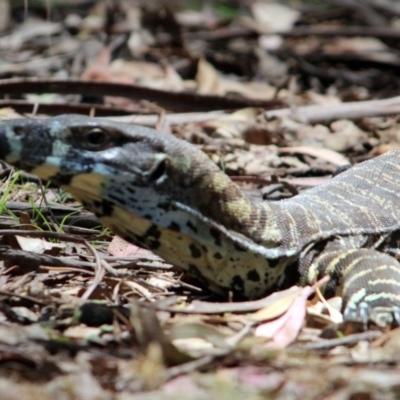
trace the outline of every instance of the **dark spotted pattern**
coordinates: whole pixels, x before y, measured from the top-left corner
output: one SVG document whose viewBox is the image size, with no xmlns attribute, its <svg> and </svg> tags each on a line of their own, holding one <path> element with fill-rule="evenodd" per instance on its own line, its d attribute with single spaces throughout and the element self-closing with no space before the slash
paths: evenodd
<svg viewBox="0 0 400 400">
<path fill-rule="evenodd" d="M 211 228 L 210 230 L 210 234 L 213 239 L 216 246 L 220 246 L 222 245 L 220 232 L 215 229 L 216 228 Z"/>
<path fill-rule="evenodd" d="M 272 268 L 272 269 L 277 267 L 281 265 L 282 263 L 282 259 L 270 259 L 269 262 L 269 267 Z"/>
<path fill-rule="evenodd" d="M 189 247 L 191 254 L 192 258 L 197 259 L 195 258 L 200 258 L 202 255 L 201 251 L 200 251 L 196 245 L 192 244 L 190 244 Z"/>
<path fill-rule="evenodd" d="M 121 194 L 110 193 L 108 196 L 108 198 L 116 203 L 121 205 L 123 206 L 127 204 L 128 200 L 123 196 L 121 196 Z"/>
<path fill-rule="evenodd" d="M 161 232 L 157 226 L 158 225 L 151 225 L 146 232 L 142 235 L 134 235 L 134 238 L 135 244 L 139 245 L 143 247 L 148 248 L 152 250 L 156 250 L 160 247 L 161 243 L 160 241 L 161 233 Z M 132 239 L 128 239 L 128 241 L 132 241 Z"/>
<path fill-rule="evenodd" d="M 112 202 L 108 201 L 103 199 L 104 200 L 98 201 L 94 201 L 94 207 L 98 210 L 96 213 L 98 217 L 112 216 L 114 206 Z"/>
<path fill-rule="evenodd" d="M 242 295 L 243 295 L 244 289 L 244 282 L 243 278 L 239 275 L 235 275 L 232 279 L 231 285 L 231 289 L 232 289 L 235 294 L 236 292 L 239 296 Z"/>
<path fill-rule="evenodd" d="M 239 244 L 235 243 L 235 250 L 239 252 L 245 252 L 248 250 L 245 247 Z"/>
<path fill-rule="evenodd" d="M 74 174 L 60 173 L 58 173 L 52 177 L 52 181 L 53 183 L 61 186 L 70 185 L 71 182 L 74 176 Z"/>
<path fill-rule="evenodd" d="M 247 279 L 248 279 L 255 282 L 259 282 L 260 280 L 260 276 L 256 270 L 254 269 L 247 273 Z"/>
<path fill-rule="evenodd" d="M 213 254 L 213 257 L 218 260 L 221 260 L 222 258 L 222 254 L 218 252 L 217 252 Z"/>
<path fill-rule="evenodd" d="M 186 224 L 186 225 L 189 229 L 195 233 L 199 233 L 198 232 L 197 228 L 193 225 L 191 221 L 188 221 Z"/>
<path fill-rule="evenodd" d="M 169 226 L 167 227 L 171 230 L 176 232 L 180 232 L 181 230 L 180 226 L 179 224 L 175 222 L 171 222 Z"/>
</svg>

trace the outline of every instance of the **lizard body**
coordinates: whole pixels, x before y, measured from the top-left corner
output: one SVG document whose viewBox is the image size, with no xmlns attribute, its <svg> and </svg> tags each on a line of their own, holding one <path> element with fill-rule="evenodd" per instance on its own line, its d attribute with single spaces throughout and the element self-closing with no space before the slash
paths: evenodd
<svg viewBox="0 0 400 400">
<path fill-rule="evenodd" d="M 355 316 L 366 306 L 386 317 L 400 306 L 400 264 L 393 256 L 399 247 L 400 217 L 400 193 L 396 177 L 400 175 L 400 152 L 393 151 L 375 159 L 359 164 L 326 183 L 292 198 L 278 202 L 259 202 L 249 199 L 205 154 L 189 143 L 144 127 L 72 115 L 67 115 L 43 120 L 14 120 L 0 124 L 0 159 L 63 187 L 99 217 L 103 224 L 130 242 L 151 250 L 178 268 L 203 281 L 212 291 L 223 294 L 231 291 L 238 297 L 257 298 L 294 284 L 311 284 L 327 273 L 331 278 L 325 289 L 326 296 L 343 295 L 345 315 Z"/>
</svg>

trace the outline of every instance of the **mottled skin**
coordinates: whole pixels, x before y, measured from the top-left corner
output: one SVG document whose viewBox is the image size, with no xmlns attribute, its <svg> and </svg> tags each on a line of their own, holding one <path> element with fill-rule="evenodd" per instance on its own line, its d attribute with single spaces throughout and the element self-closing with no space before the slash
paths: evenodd
<svg viewBox="0 0 400 400">
<path fill-rule="evenodd" d="M 238 297 L 256 298 L 296 283 L 310 284 L 327 273 L 332 278 L 325 289 L 326 296 L 343 295 L 345 316 L 358 318 L 368 306 L 368 317 L 386 321 L 393 313 L 397 317 L 400 300 L 400 264 L 390 254 L 397 255 L 400 226 L 400 192 L 397 182 L 400 172 L 400 152 L 394 151 L 350 169 L 327 183 L 287 200 L 279 202 L 255 202 L 249 199 L 206 155 L 189 143 L 144 127 L 73 115 L 66 115 L 45 120 L 23 119 L 3 122 L 0 126 L 0 159 L 63 187 L 97 215 L 105 225 L 129 241 L 153 251 L 175 266 L 200 279 L 212 290 L 222 294 L 231 291 Z"/>
</svg>

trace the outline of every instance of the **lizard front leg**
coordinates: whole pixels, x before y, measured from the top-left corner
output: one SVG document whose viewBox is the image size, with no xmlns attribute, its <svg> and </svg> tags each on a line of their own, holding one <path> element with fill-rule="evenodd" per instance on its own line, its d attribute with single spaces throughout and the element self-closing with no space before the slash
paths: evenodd
<svg viewBox="0 0 400 400">
<path fill-rule="evenodd" d="M 365 323 L 370 321 L 379 326 L 400 325 L 400 263 L 391 256 L 372 249 L 349 249 L 326 252 L 322 254 L 312 262 L 308 271 L 307 279 L 309 283 L 326 275 L 330 276 L 330 280 L 323 289 L 324 295 L 328 297 L 339 296 L 343 297 L 342 310 L 345 320 L 357 320 Z"/>
</svg>

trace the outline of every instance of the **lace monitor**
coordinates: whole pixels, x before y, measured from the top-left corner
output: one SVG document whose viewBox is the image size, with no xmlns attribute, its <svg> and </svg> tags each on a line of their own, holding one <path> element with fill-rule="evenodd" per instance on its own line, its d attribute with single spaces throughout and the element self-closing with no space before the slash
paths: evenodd
<svg viewBox="0 0 400 400">
<path fill-rule="evenodd" d="M 188 274 L 199 279 L 211 290 L 221 294 L 234 293 L 236 297 L 254 299 L 295 284 L 311 284 L 325 275 L 331 276 L 324 290 L 326 297 L 342 295 L 345 319 L 366 318 L 382 324 L 399 322 L 400 296 L 400 265 L 397 260 L 400 236 L 400 192 L 397 180 L 400 176 L 400 151 L 393 151 L 349 169 L 328 182 L 287 200 L 276 202 L 257 202 L 248 198 L 203 152 L 187 142 L 145 127 L 74 115 L 65 115 L 44 120 L 24 119 L 7 121 L 0 124 L 0 159 L 63 187 L 86 207 L 97 215 L 105 226 L 132 243 L 152 251 Z"/>
</svg>

